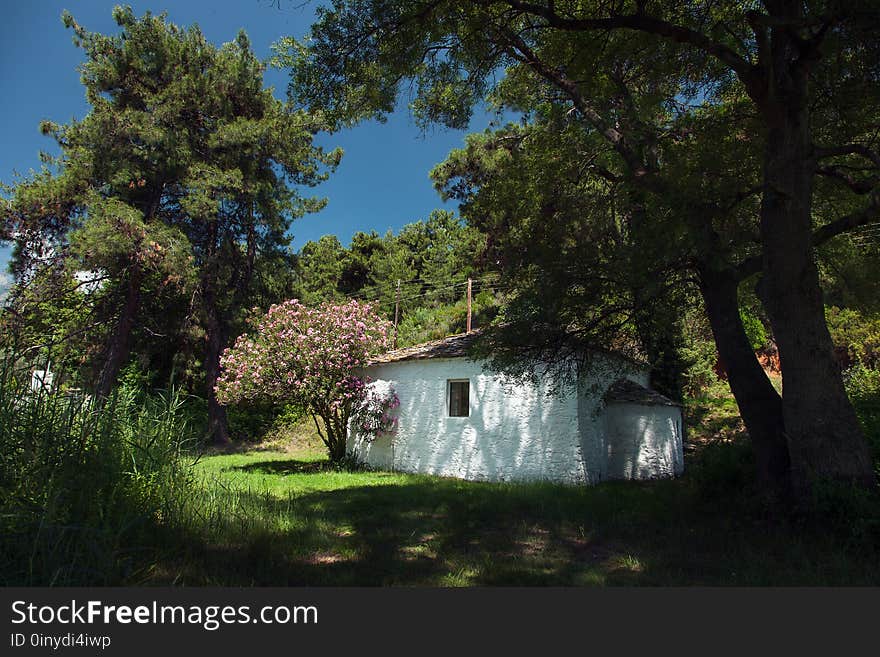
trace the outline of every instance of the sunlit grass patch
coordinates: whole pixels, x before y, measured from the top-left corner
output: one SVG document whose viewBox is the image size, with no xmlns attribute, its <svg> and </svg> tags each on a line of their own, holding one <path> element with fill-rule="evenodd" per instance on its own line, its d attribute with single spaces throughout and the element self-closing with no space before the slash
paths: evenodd
<svg viewBox="0 0 880 657">
<path fill-rule="evenodd" d="M 849 584 L 880 582 L 875 543 L 832 534 L 763 514 L 748 486 L 747 448 L 736 442 L 715 442 L 689 457 L 689 468 L 683 479 L 642 482 L 607 482 L 593 487 L 475 482 L 395 472 L 349 471 L 329 465 L 320 453 L 260 452 L 215 455 L 203 458 L 197 466 L 201 492 L 193 507 L 192 548 L 175 558 L 175 567 L 156 571 L 156 581 L 196 584 L 259 585 L 394 585 L 441 586 L 512 585 L 525 586 Z"/>
</svg>

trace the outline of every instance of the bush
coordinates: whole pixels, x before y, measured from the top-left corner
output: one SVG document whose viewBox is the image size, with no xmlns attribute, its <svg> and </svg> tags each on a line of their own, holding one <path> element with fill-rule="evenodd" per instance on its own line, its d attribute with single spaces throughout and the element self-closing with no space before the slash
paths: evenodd
<svg viewBox="0 0 880 657">
<path fill-rule="evenodd" d="M 13 368 L 13 359 L 0 360 L 0 536 L 0 585 L 107 585 L 136 581 L 159 547 L 162 530 L 172 527 L 191 492 L 192 464 L 185 456 L 185 447 L 196 438 L 187 421 L 186 398 L 176 390 L 150 395 L 123 384 L 102 406 L 83 395 L 66 395 L 59 392 L 31 392 L 28 367 Z"/>
<path fill-rule="evenodd" d="M 849 363 L 861 363 L 871 368 L 880 368 L 880 316 L 864 314 L 855 309 L 832 307 L 826 307 L 826 321 L 835 346 L 844 352 Z"/>
<path fill-rule="evenodd" d="M 465 332 L 467 322 L 467 303 L 465 298 L 452 303 L 421 307 L 406 311 L 398 327 L 398 345 L 402 347 L 444 338 L 450 335 Z M 488 290 L 482 290 L 472 298 L 472 328 L 480 328 L 488 325 L 497 314 L 498 302 L 494 294 Z"/>
<path fill-rule="evenodd" d="M 227 409 L 227 414 L 230 433 L 235 439 L 251 442 L 259 442 L 272 428 L 279 410 L 275 405 L 263 403 L 252 403 L 232 406 Z"/>
<path fill-rule="evenodd" d="M 855 409 L 873 451 L 875 462 L 880 461 L 880 370 L 870 368 L 861 363 L 857 364 L 844 371 L 844 383 L 849 397 Z"/>
<path fill-rule="evenodd" d="M 756 493 L 754 472 L 755 468 L 754 454 L 751 445 L 744 441 L 731 443 L 706 445 L 701 451 L 698 457 L 689 464 L 687 475 L 695 485 L 700 503 L 708 509 L 716 508 L 720 505 L 728 505 L 735 501 L 739 503 L 754 497 Z"/>
<path fill-rule="evenodd" d="M 287 427 L 296 424 L 306 415 L 306 411 L 294 404 L 250 403 L 227 407 L 230 432 L 233 437 L 240 440 L 254 443 L 263 441 Z"/>
<path fill-rule="evenodd" d="M 685 370 L 683 375 L 684 383 L 684 393 L 691 397 L 699 397 L 708 389 L 718 382 L 718 377 L 715 371 L 717 360 L 717 353 L 715 345 L 711 340 L 699 339 L 694 339 L 680 349 L 681 357 L 685 365 Z"/>
<path fill-rule="evenodd" d="M 766 346 L 769 340 L 767 331 L 763 323 L 757 314 L 747 309 L 740 309 L 740 316 L 744 329 L 753 351 L 756 351 Z"/>
</svg>

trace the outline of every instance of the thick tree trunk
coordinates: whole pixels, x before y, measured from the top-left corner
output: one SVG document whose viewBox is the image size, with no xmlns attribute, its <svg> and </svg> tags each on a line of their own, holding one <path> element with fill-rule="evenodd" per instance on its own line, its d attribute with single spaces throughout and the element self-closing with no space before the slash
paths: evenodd
<svg viewBox="0 0 880 657">
<path fill-rule="evenodd" d="M 758 482 L 766 493 L 778 499 L 788 498 L 790 490 L 790 462 L 784 429 L 782 401 L 754 354 L 741 320 L 737 296 L 738 278 L 732 270 L 718 271 L 704 265 L 700 270 L 701 290 L 718 352 L 725 365 L 729 384 L 752 442 L 756 458 Z"/>
<path fill-rule="evenodd" d="M 786 78 L 774 94 L 784 98 L 765 111 L 769 118 L 764 157 L 764 191 L 760 220 L 763 249 L 763 275 L 758 292 L 768 313 L 779 350 L 783 380 L 783 418 L 788 441 L 793 483 L 799 498 L 806 499 L 815 483 L 828 479 L 872 487 L 875 482 L 869 449 L 843 385 L 841 373 L 833 355 L 833 346 L 825 320 L 823 300 L 812 245 L 812 149 L 806 95 L 806 76 Z"/>
<path fill-rule="evenodd" d="M 129 274 L 125 302 L 109 343 L 106 358 L 100 370 L 95 389 L 95 395 L 99 400 L 106 399 L 109 395 L 118 378 L 119 373 L 129 356 L 131 335 L 141 302 L 141 291 L 142 273 L 138 264 L 134 263 L 131 267 Z"/>
</svg>

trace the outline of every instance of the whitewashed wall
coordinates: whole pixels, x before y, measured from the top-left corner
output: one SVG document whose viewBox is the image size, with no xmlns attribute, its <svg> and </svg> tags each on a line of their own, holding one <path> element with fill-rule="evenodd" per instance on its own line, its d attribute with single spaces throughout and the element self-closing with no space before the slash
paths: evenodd
<svg viewBox="0 0 880 657">
<path fill-rule="evenodd" d="M 587 483 L 594 483 L 608 479 L 606 433 L 604 418 L 605 405 L 603 397 L 613 382 L 622 378 L 627 378 L 647 388 L 649 384 L 649 376 L 647 371 L 634 365 L 631 361 L 597 354 L 587 366 L 578 386 L 578 421 L 581 445 L 584 457 Z"/>
<path fill-rule="evenodd" d="M 550 383 L 515 385 L 499 375 L 485 369 L 481 363 L 462 358 L 409 360 L 371 367 L 367 372 L 378 392 L 385 393 L 393 386 L 400 400 L 398 428 L 394 434 L 369 441 L 352 431 L 347 448 L 354 457 L 373 467 L 408 472 L 416 472 L 474 480 L 510 481 L 517 480 L 549 480 L 574 484 L 590 484 L 630 472 L 629 478 L 652 478 L 681 472 L 680 412 L 678 407 L 649 406 L 651 422 L 643 427 L 630 423 L 634 410 L 621 408 L 627 404 L 608 405 L 614 418 L 610 420 L 602 397 L 612 382 L 624 376 L 647 388 L 649 375 L 627 361 L 598 356 L 586 374 L 566 395 L 547 395 Z M 447 380 L 466 379 L 470 381 L 470 417 L 447 417 Z M 642 448 L 639 435 L 649 442 Z M 670 433 L 672 426 L 678 426 L 677 433 Z"/>
<path fill-rule="evenodd" d="M 367 373 L 375 382 L 371 384 L 384 391 L 392 384 L 402 404 L 397 410 L 399 425 L 394 435 L 369 442 L 354 434 L 348 448 L 358 458 L 373 466 L 408 472 L 417 472 L 475 480 L 551 480 L 572 483 L 587 482 L 578 429 L 578 401 L 575 395 L 546 396 L 546 386 L 511 385 L 499 375 L 486 372 L 481 364 L 461 358 L 397 361 L 370 368 Z M 470 383 L 470 417 L 447 417 L 447 383 L 448 379 L 468 379 Z"/>
<path fill-rule="evenodd" d="M 682 417 L 680 408 L 676 406 L 654 405 L 631 403 L 609 403 L 604 413 L 606 460 L 606 477 L 610 479 L 645 479 L 674 476 L 683 473 Z"/>
</svg>

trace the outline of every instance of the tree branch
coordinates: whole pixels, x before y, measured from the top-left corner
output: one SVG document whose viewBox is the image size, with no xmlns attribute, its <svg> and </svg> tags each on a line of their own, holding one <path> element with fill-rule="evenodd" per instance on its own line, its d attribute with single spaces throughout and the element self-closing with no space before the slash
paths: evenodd
<svg viewBox="0 0 880 657">
<path fill-rule="evenodd" d="M 869 224 L 880 217 L 880 195 L 875 195 L 871 198 L 871 203 L 860 211 L 844 216 L 817 229 L 813 234 L 813 245 L 818 246 L 836 236 L 863 225 Z"/>
<path fill-rule="evenodd" d="M 817 174 L 836 179 L 845 185 L 856 194 L 864 195 L 870 193 L 880 182 L 880 176 L 858 179 L 842 170 L 840 167 L 832 166 L 828 167 L 820 167 L 815 170 Z"/>
<path fill-rule="evenodd" d="M 714 41 L 701 32 L 644 14 L 641 10 L 631 15 L 619 15 L 602 18 L 583 19 L 563 17 L 557 14 L 552 4 L 547 6 L 516 0 L 508 0 L 506 4 L 517 10 L 543 18 L 550 27 L 570 31 L 592 31 L 622 29 L 629 29 L 663 37 L 679 43 L 690 44 L 711 55 L 732 69 L 747 86 L 757 82 L 758 69 L 728 46 Z M 493 0 L 475 0 L 484 6 L 494 4 Z"/>
<path fill-rule="evenodd" d="M 310 413 L 314 422 L 316 428 L 319 436 L 324 444 L 329 448 L 330 446 L 329 442 L 327 438 L 325 438 L 324 434 L 321 429 L 317 420 L 317 415 L 314 413 Z M 327 420 L 322 417 L 326 424 Z"/>
<path fill-rule="evenodd" d="M 876 166 L 880 167 L 880 153 L 869 148 L 861 144 L 848 144 L 834 147 L 815 147 L 815 157 L 817 161 L 823 159 L 831 157 L 847 155 L 859 155 L 873 162 Z"/>
<path fill-rule="evenodd" d="M 511 55 L 534 70 L 537 74 L 564 92 L 587 121 L 603 135 L 617 152 L 621 155 L 636 177 L 645 176 L 645 166 L 622 132 L 612 125 L 593 107 L 588 103 L 575 82 L 557 70 L 549 66 L 536 55 L 520 36 L 505 28 L 497 28 L 510 43 L 512 50 Z"/>
<path fill-rule="evenodd" d="M 880 218 L 880 194 L 874 194 L 868 206 L 859 211 L 845 216 L 822 226 L 814 231 L 812 235 L 812 246 L 816 247 L 839 235 L 849 231 L 857 227 L 873 223 Z M 758 255 L 748 258 L 735 267 L 738 279 L 742 280 L 750 276 L 761 272 L 763 267 L 762 256 Z"/>
</svg>

